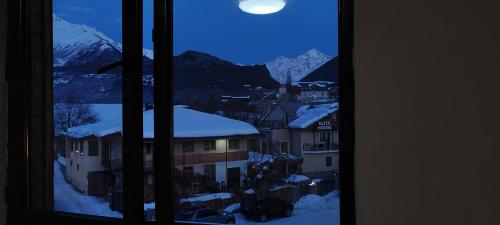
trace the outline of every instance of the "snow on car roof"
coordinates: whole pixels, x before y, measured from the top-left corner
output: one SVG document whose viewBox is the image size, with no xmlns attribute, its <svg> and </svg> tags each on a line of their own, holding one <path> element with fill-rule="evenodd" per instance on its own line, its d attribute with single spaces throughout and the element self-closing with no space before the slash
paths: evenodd
<svg viewBox="0 0 500 225">
<path fill-rule="evenodd" d="M 222 200 L 231 199 L 233 196 L 233 194 L 229 193 L 216 193 L 212 194 L 207 194 L 194 197 L 190 198 L 180 199 L 180 202 L 205 202 L 217 199 L 224 199 Z"/>
<path fill-rule="evenodd" d="M 174 106 L 174 138 L 181 138 L 217 137 L 243 135 L 249 135 L 258 134 L 259 132 L 255 127 L 245 122 L 232 119 L 212 114 L 202 112 L 190 109 L 186 106 Z M 100 137 L 116 133 L 121 133 L 122 129 L 121 108 L 121 104 L 118 111 L 117 107 L 111 108 L 110 106 L 104 107 L 110 110 L 96 110 L 100 115 L 103 111 L 109 115 L 111 110 L 115 115 L 115 119 L 109 119 L 109 116 L 105 116 L 102 120 L 96 123 L 70 128 L 65 135 L 76 138 L 81 138 L 91 136 Z M 143 129 L 143 134 L 144 138 L 154 138 L 154 110 L 144 112 L 143 117 L 144 122 Z"/>
<path fill-rule="evenodd" d="M 336 112 L 338 109 L 338 103 L 330 103 L 328 104 L 322 104 L 314 106 L 302 107 L 300 107 L 297 111 L 297 119 L 296 119 L 289 123 L 289 127 L 292 128 L 298 128 L 303 129 L 320 120 L 327 116 L 331 113 Z"/>
</svg>

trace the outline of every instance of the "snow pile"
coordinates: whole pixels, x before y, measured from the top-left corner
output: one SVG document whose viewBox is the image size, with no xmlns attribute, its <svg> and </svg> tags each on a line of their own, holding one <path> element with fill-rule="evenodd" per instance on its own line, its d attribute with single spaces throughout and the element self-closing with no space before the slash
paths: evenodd
<svg viewBox="0 0 500 225">
<path fill-rule="evenodd" d="M 338 103 L 331 103 L 327 104 L 321 104 L 319 105 L 306 108 L 302 108 L 301 106 L 297 112 L 297 114 L 298 118 L 289 123 L 289 127 L 292 128 L 298 128 L 303 129 L 322 119 L 332 113 L 337 111 L 339 107 L 338 108 Z"/>
<path fill-rule="evenodd" d="M 60 154 L 58 154 L 57 161 L 58 163 L 64 166 L 66 166 L 66 158 Z"/>
<path fill-rule="evenodd" d="M 248 189 L 243 192 L 246 194 L 254 194 L 255 192 L 255 190 L 253 189 Z"/>
<path fill-rule="evenodd" d="M 99 198 L 91 196 L 84 195 L 78 192 L 69 184 L 65 180 L 60 167 L 58 163 L 54 162 L 54 174 L 53 178 L 54 186 L 54 208 L 56 211 L 98 216 L 109 217 L 122 218 L 123 216 L 120 212 L 112 211 L 109 207 L 109 202 Z"/>
<path fill-rule="evenodd" d="M 317 195 L 311 194 L 310 194 L 303 197 L 296 203 L 295 204 L 295 209 L 298 210 L 318 210 L 328 208 L 328 200 L 323 197 Z"/>
<path fill-rule="evenodd" d="M 269 154 L 263 154 L 258 152 L 248 151 L 248 162 L 256 162 L 254 163 L 265 162 L 271 160 L 273 157 L 273 155 Z"/>
<path fill-rule="evenodd" d="M 290 225 L 312 224 L 317 225 L 340 225 L 340 220 L 339 201 L 338 192 L 334 191 L 322 197 L 318 196 L 303 196 L 295 205 L 295 209 L 293 212 L 291 217 L 278 217 L 263 223 L 256 223 L 254 220 L 245 218 L 241 213 L 235 214 L 237 225 L 253 225 L 257 224 L 276 225 L 281 225 L 285 224 Z"/>
<path fill-rule="evenodd" d="M 233 213 L 238 210 L 240 209 L 240 203 L 234 203 L 236 204 L 232 204 L 226 207 L 223 211 L 230 212 L 228 213 Z"/>
<path fill-rule="evenodd" d="M 270 73 L 273 78 L 280 83 L 285 85 L 288 80 L 290 76 L 293 83 L 297 82 L 332 59 L 332 57 L 322 53 L 316 49 L 311 49 L 306 53 L 296 58 L 289 58 L 281 56 L 275 59 L 274 61 L 266 63 L 266 66 Z"/>
<path fill-rule="evenodd" d="M 268 190 L 270 191 L 275 191 L 287 188 L 296 188 L 297 186 L 286 184 L 277 184 L 279 185 L 274 185 L 273 187 Z"/>
<path fill-rule="evenodd" d="M 244 135 L 258 134 L 259 132 L 255 127 L 247 123 L 241 121 L 235 120 L 220 116 L 193 110 L 185 106 L 174 106 L 174 138 L 201 137 L 218 137 Z M 70 128 L 66 134 L 71 137 L 80 138 L 91 136 L 99 137 L 122 132 L 122 126 L 121 105 L 93 105 L 102 120 L 96 123 Z M 144 138 L 154 138 L 154 110 L 143 112 L 143 134 Z"/>
<path fill-rule="evenodd" d="M 226 199 L 231 199 L 233 196 L 233 194 L 229 193 L 213 193 L 215 194 L 210 194 L 202 195 L 195 197 L 183 199 L 179 199 L 181 203 L 186 202 L 205 202 L 217 199 L 228 200 Z"/>
<path fill-rule="evenodd" d="M 310 178 L 306 176 L 302 175 L 297 175 L 293 174 L 285 180 L 288 182 L 292 182 L 297 183 L 308 181 L 310 180 Z"/>
</svg>

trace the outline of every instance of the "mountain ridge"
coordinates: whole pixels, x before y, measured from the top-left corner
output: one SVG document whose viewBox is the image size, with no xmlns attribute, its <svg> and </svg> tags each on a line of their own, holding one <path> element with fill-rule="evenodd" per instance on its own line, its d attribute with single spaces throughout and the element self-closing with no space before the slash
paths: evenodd
<svg viewBox="0 0 500 225">
<path fill-rule="evenodd" d="M 333 58 L 325 54 L 314 48 L 305 53 L 294 58 L 290 58 L 283 56 L 278 56 L 275 60 L 267 62 L 265 64 L 270 73 L 273 78 L 281 84 L 285 84 L 288 82 L 294 83 L 299 81 L 305 77 L 309 74 L 323 65 L 327 62 Z"/>
</svg>

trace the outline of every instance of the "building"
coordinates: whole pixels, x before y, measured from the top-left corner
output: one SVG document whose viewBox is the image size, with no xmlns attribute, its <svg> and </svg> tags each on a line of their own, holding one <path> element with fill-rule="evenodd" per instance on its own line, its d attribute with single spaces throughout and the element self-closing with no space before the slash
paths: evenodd
<svg viewBox="0 0 500 225">
<path fill-rule="evenodd" d="M 260 119 L 257 125 L 260 131 L 266 138 L 261 140 L 260 146 L 264 153 L 268 153 L 268 151 L 272 151 L 279 152 L 286 154 L 290 152 L 290 144 L 291 135 L 290 131 L 288 127 L 288 123 L 292 121 L 297 117 L 296 112 L 300 107 L 301 103 L 293 101 L 281 101 L 274 105 L 274 107 Z"/>
<path fill-rule="evenodd" d="M 213 180 L 212 184 L 218 184 L 219 188 L 229 188 L 236 191 L 240 186 L 243 176 L 246 172 L 246 161 L 248 157 L 248 148 L 259 135 L 259 131 L 251 125 L 244 122 L 230 119 L 220 116 L 196 111 L 184 106 L 174 106 L 174 162 L 176 169 L 176 179 L 188 179 L 193 184 L 193 178 L 202 178 L 206 182 Z M 97 123 L 71 128 L 65 133 L 66 139 L 66 159 L 67 165 L 66 174 L 67 180 L 83 193 L 90 195 L 99 195 L 103 196 L 108 194 L 121 191 L 122 181 L 122 161 L 121 110 L 116 110 L 116 118 L 103 120 Z M 150 110 L 143 113 L 144 125 L 144 168 L 145 200 L 150 201 L 154 198 L 152 189 L 154 185 L 152 156 L 155 135 L 153 127 L 154 121 L 154 112 Z M 187 180 L 178 180 L 181 184 Z"/>
<path fill-rule="evenodd" d="M 296 85 L 301 89 L 298 94 L 297 99 L 303 102 L 328 102 L 333 100 L 336 95 L 336 91 L 337 89 L 334 82 L 322 81 L 317 81 L 313 82 L 300 82 Z"/>
<path fill-rule="evenodd" d="M 302 169 L 303 174 L 312 177 L 332 177 L 333 173 L 339 168 L 339 148 L 338 125 L 337 117 L 338 103 L 330 103 L 313 106 L 303 106 L 297 111 L 298 117 L 288 124 L 291 134 L 291 153 L 295 155 L 303 158 Z"/>
<path fill-rule="evenodd" d="M 231 191 L 238 191 L 241 185 L 247 170 L 248 151 L 255 147 L 256 140 L 260 135 L 258 130 L 253 126 L 244 122 L 227 118 L 220 116 L 192 110 L 182 106 L 175 106 L 174 111 L 174 165 L 179 171 L 183 171 L 185 175 L 203 175 L 204 179 L 208 179 L 214 181 L 223 189 Z"/>
</svg>

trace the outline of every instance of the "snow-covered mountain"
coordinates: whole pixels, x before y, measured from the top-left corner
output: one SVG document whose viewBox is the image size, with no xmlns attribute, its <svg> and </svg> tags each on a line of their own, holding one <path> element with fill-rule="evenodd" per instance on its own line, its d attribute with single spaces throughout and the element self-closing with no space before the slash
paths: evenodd
<svg viewBox="0 0 500 225">
<path fill-rule="evenodd" d="M 286 84 L 290 77 L 292 82 L 297 82 L 332 59 L 332 57 L 325 54 L 316 49 L 312 49 L 305 53 L 295 58 L 289 58 L 281 56 L 272 61 L 265 64 L 270 73 L 273 78 L 281 84 Z"/>
<path fill-rule="evenodd" d="M 102 62 L 102 64 L 108 64 L 120 59 L 121 57 L 122 48 L 121 44 L 108 37 L 94 28 L 81 24 L 74 24 L 69 22 L 54 14 L 53 15 L 53 35 L 54 63 L 55 67 L 68 66 L 81 66 L 89 63 L 94 64 L 97 62 Z M 144 55 L 152 60 L 152 51 L 144 48 Z"/>
</svg>

